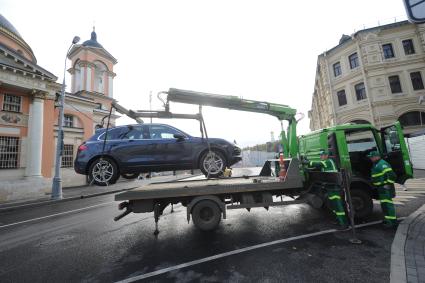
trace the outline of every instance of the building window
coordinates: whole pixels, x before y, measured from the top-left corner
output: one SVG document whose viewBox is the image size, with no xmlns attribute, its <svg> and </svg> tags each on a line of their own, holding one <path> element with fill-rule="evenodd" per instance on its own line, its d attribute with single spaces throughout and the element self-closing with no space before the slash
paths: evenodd
<svg viewBox="0 0 425 283">
<path fill-rule="evenodd" d="M 424 126 L 425 124 L 425 112 L 414 111 L 403 114 L 399 118 L 400 124 L 403 126 Z"/>
<path fill-rule="evenodd" d="M 19 96 L 6 94 L 4 95 L 3 110 L 6 111 L 17 112 L 21 112 L 21 96 Z"/>
<path fill-rule="evenodd" d="M 74 120 L 72 115 L 64 115 L 64 119 L 63 126 L 66 127 L 73 128 L 74 126 L 73 120 Z"/>
<path fill-rule="evenodd" d="M 345 90 L 340 90 L 342 91 L 338 91 L 337 94 L 339 106 L 343 106 L 347 104 L 347 100 Z"/>
<path fill-rule="evenodd" d="M 402 89 L 399 77 L 398 75 L 394 75 L 396 76 L 391 76 L 388 78 L 389 80 L 391 91 L 393 93 L 401 93 L 402 91 Z"/>
<path fill-rule="evenodd" d="M 415 51 L 412 39 L 407 39 L 409 40 L 403 40 L 402 42 L 405 54 L 408 55 L 415 54 Z"/>
<path fill-rule="evenodd" d="M 73 145 L 65 144 L 63 148 L 62 157 L 62 161 L 61 166 L 62 168 L 66 168 L 73 167 L 73 157 L 74 147 Z"/>
<path fill-rule="evenodd" d="M 393 49 L 391 42 L 390 44 L 386 44 L 382 45 L 384 56 L 385 59 L 393 58 L 395 57 Z"/>
<path fill-rule="evenodd" d="M 334 75 L 336 77 L 340 76 L 342 74 L 340 62 L 338 62 L 333 65 Z"/>
<path fill-rule="evenodd" d="M 0 136 L 0 169 L 7 169 L 18 168 L 20 147 L 19 138 L 17 137 Z"/>
<path fill-rule="evenodd" d="M 354 120 L 349 123 L 358 124 L 370 124 L 368 121 L 364 120 Z"/>
<path fill-rule="evenodd" d="M 410 75 L 414 91 L 415 90 L 420 90 L 424 89 L 424 86 L 421 74 L 421 72 L 411 72 Z"/>
<path fill-rule="evenodd" d="M 355 53 L 349 56 L 350 68 L 353 69 L 359 66 L 359 62 L 357 53 Z"/>
<path fill-rule="evenodd" d="M 366 91 L 364 83 L 360 83 L 356 85 L 355 86 L 356 97 L 358 101 L 365 99 L 366 99 Z"/>
</svg>

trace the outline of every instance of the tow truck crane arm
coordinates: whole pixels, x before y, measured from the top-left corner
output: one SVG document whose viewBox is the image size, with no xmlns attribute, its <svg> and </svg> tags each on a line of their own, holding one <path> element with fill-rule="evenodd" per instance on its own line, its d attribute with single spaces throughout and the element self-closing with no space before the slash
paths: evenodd
<svg viewBox="0 0 425 283">
<path fill-rule="evenodd" d="M 297 121 L 295 118 L 296 110 L 286 105 L 245 99 L 235 96 L 211 94 L 179 89 L 171 88 L 166 92 L 167 96 L 167 101 L 165 104 L 166 111 L 169 111 L 169 102 L 177 102 L 182 103 L 216 107 L 242 111 L 261 113 L 271 115 L 275 117 L 280 121 L 284 120 L 288 121 L 287 138 L 282 125 L 281 140 L 285 156 L 296 157 L 298 153 L 298 146 L 296 134 L 296 129 Z"/>
</svg>

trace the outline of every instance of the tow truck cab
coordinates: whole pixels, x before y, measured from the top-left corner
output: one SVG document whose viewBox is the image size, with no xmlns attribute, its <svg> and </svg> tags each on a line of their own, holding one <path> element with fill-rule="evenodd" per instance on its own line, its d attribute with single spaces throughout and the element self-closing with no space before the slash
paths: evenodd
<svg viewBox="0 0 425 283">
<path fill-rule="evenodd" d="M 365 217 L 372 212 L 373 205 L 372 200 L 378 197 L 376 190 L 371 184 L 370 173 L 372 163 L 367 156 L 368 153 L 375 150 L 381 153 L 382 158 L 390 163 L 397 176 L 397 183 L 404 184 L 406 180 L 413 177 L 413 172 L 412 167 L 404 137 L 400 123 L 396 122 L 395 124 L 381 129 L 377 129 L 369 124 L 345 124 L 319 130 L 299 137 L 299 150 L 300 158 L 306 158 L 313 161 L 321 159 L 319 153 L 321 149 L 329 149 L 331 152 L 331 157 L 335 162 L 339 168 L 344 168 L 350 174 L 351 178 L 350 189 L 353 196 L 353 204 L 356 208 L 356 212 L 360 218 Z M 308 171 L 303 171 L 307 179 L 308 179 Z"/>
</svg>

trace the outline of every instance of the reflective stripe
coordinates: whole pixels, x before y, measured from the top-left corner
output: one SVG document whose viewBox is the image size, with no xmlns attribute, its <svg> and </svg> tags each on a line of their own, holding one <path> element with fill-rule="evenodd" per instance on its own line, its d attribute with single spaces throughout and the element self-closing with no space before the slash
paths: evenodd
<svg viewBox="0 0 425 283">
<path fill-rule="evenodd" d="M 326 162 L 322 161 L 321 160 L 322 165 L 326 168 Z"/>
<path fill-rule="evenodd" d="M 391 180 L 387 179 L 389 180 L 386 180 L 387 183 L 394 184 L 395 182 Z"/>
<path fill-rule="evenodd" d="M 375 183 L 372 184 L 376 186 L 383 184 L 383 182 L 377 182 Z"/>
<path fill-rule="evenodd" d="M 345 212 L 336 212 L 334 213 L 338 216 L 345 216 Z"/>
<path fill-rule="evenodd" d="M 393 201 L 389 199 L 383 199 L 379 201 L 382 203 L 393 203 Z"/>
<path fill-rule="evenodd" d="M 381 172 L 376 174 L 372 174 L 372 177 L 378 177 L 383 175 L 388 172 L 393 171 L 391 168 L 386 168 L 388 169 L 385 169 Z"/>
<path fill-rule="evenodd" d="M 396 216 L 385 216 L 385 219 L 396 220 Z"/>
<path fill-rule="evenodd" d="M 387 179 L 389 180 L 385 180 L 384 182 L 381 182 L 371 183 L 376 186 L 387 184 L 394 184 L 395 182 L 391 180 Z"/>
<path fill-rule="evenodd" d="M 337 195 L 333 195 L 335 196 L 331 196 L 330 195 L 329 200 L 340 199 L 341 199 L 341 197 Z"/>
<path fill-rule="evenodd" d="M 309 165 L 312 166 L 313 166 L 313 161 L 310 161 Z"/>
</svg>

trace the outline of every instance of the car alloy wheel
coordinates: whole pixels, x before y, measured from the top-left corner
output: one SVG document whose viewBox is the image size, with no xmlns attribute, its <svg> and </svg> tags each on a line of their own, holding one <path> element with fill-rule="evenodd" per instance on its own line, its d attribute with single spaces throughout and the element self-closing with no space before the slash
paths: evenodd
<svg viewBox="0 0 425 283">
<path fill-rule="evenodd" d="M 114 175 L 114 166 L 108 161 L 103 159 L 99 159 L 94 166 L 91 173 L 92 177 L 93 178 L 95 182 L 109 184 L 112 179 Z"/>
<path fill-rule="evenodd" d="M 224 161 L 222 157 L 218 154 L 212 151 L 207 154 L 203 161 L 203 167 L 208 174 L 211 175 L 216 175 L 221 173 L 224 169 Z"/>
</svg>

